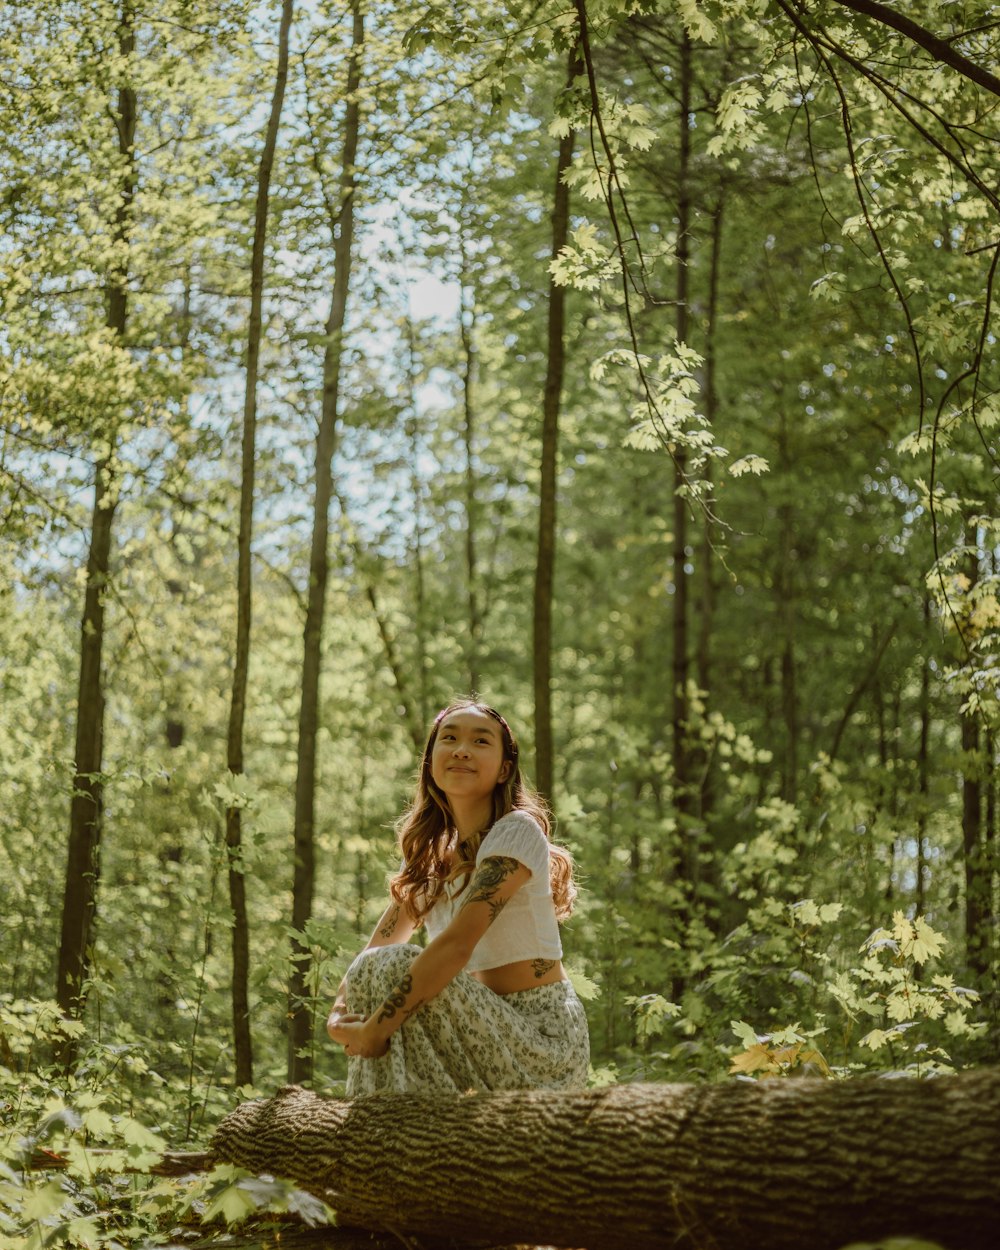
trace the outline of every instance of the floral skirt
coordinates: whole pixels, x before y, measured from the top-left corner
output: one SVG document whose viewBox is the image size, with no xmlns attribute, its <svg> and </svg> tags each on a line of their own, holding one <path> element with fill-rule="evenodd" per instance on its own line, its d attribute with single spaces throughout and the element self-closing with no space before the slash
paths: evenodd
<svg viewBox="0 0 1000 1250">
<path fill-rule="evenodd" d="M 586 1086 L 589 1060 L 589 1040 L 584 1009 L 568 980 L 500 996 L 464 971 L 432 999 L 426 1002 L 392 1035 L 389 1052 L 379 1059 L 348 1057 L 347 1097 L 387 1090 L 400 1092 L 490 1090 L 537 1088 L 580 1089 Z M 408 944 L 374 948 L 360 953 L 347 972 L 347 1011 L 367 1017 L 377 1010 L 403 977 L 422 949 Z"/>
</svg>

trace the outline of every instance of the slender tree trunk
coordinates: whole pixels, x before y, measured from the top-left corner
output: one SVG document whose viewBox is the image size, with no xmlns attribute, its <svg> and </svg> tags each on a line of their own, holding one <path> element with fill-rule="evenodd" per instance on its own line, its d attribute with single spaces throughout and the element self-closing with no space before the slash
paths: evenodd
<svg viewBox="0 0 1000 1250">
<path fill-rule="evenodd" d="M 985 895 L 987 902 L 987 931 L 991 934 L 996 934 L 999 917 L 997 908 L 996 883 L 997 869 L 997 795 L 996 740 L 992 729 L 986 729 L 985 734 L 985 752 L 984 785 L 986 793 L 986 803 L 983 848 L 983 858 L 985 885 Z M 997 945 L 994 941 L 991 955 L 995 957 Z"/>
<path fill-rule="evenodd" d="M 339 392 L 342 361 L 342 339 L 347 307 L 352 251 L 356 178 L 355 164 L 360 128 L 361 58 L 364 40 L 364 21 L 359 0 L 352 0 L 352 43 L 348 69 L 340 186 L 339 213 L 334 232 L 335 275 L 324 350 L 321 418 L 316 443 L 314 510 L 305 630 L 295 800 L 293 896 L 292 907 L 292 969 L 289 981 L 288 1073 L 291 1080 L 309 1080 L 312 1070 L 311 1048 L 312 1014 L 308 1001 L 309 953 L 303 930 L 311 916 L 314 885 L 314 842 L 316 763 L 322 642 L 328 572 L 328 536 L 332 483 L 332 460 L 336 447 Z"/>
<path fill-rule="evenodd" d="M 462 392 L 463 414 L 462 437 L 465 458 L 464 475 L 466 520 L 465 545 L 467 619 L 467 666 L 469 695 L 476 695 L 479 684 L 479 652 L 483 623 L 479 592 L 479 578 L 477 544 L 478 510 L 476 488 L 475 444 L 476 430 L 475 388 L 476 382 L 476 334 L 477 324 L 475 292 L 472 288 L 471 266 L 463 221 L 459 226 L 461 308 L 458 314 L 462 352 Z"/>
<path fill-rule="evenodd" d="M 969 968 L 981 976 L 988 972 L 986 922 L 988 914 L 983 867 L 982 806 L 982 785 L 978 760 L 980 741 L 979 723 L 974 712 L 963 712 L 961 716 L 961 735 L 963 756 L 962 803 L 962 823 L 964 860 L 966 961 Z"/>
<path fill-rule="evenodd" d="M 780 545 L 776 583 L 778 598 L 777 611 L 782 642 L 781 661 L 781 701 L 784 730 L 784 748 L 781 775 L 781 796 L 786 802 L 794 803 L 797 795 L 799 726 L 798 717 L 797 673 L 795 639 L 796 629 L 795 590 L 792 552 L 795 541 L 795 521 L 793 509 L 787 503 L 779 506 L 780 530 Z M 784 407 L 775 388 L 779 407 L 778 458 L 782 472 L 789 475 L 793 472 Z"/>
<path fill-rule="evenodd" d="M 683 451 L 677 451 L 674 462 L 673 530 L 673 578 L 674 584 L 672 628 L 672 742 L 675 806 L 682 819 L 681 837 L 687 840 L 695 805 L 692 787 L 690 752 L 687 743 L 689 712 L 688 688 L 689 674 L 689 619 L 690 609 L 689 580 L 686 570 L 688 559 L 688 521 L 687 502 L 681 490 L 686 481 L 686 458 Z M 690 265 L 692 208 L 690 194 L 691 137 L 690 124 L 693 70 L 691 41 L 685 30 L 681 36 L 678 73 L 679 111 L 679 137 L 677 179 L 676 307 L 675 334 L 678 342 L 686 342 L 689 334 Z M 692 842 L 684 841 L 693 849 L 687 857 L 686 875 L 692 889 L 698 877 L 698 856 Z"/>
<path fill-rule="evenodd" d="M 925 594 L 923 604 L 923 617 L 924 635 L 919 704 L 919 735 L 917 761 L 918 788 L 916 905 L 916 915 L 924 915 L 927 885 L 927 861 L 926 828 L 929 809 L 930 671 L 930 634 L 931 608 L 929 596 Z"/>
<path fill-rule="evenodd" d="M 551 700 L 552 664 L 552 614 L 557 518 L 556 494 L 557 488 L 559 421 L 565 366 L 565 324 L 566 288 L 549 279 L 547 327 L 547 363 L 543 394 L 537 550 L 533 602 L 533 671 L 535 735 L 535 783 L 540 793 L 551 802 L 553 794 L 553 746 Z M 564 177 L 572 162 L 575 134 L 571 129 L 561 140 L 557 156 L 551 220 L 552 243 L 551 252 L 553 260 L 566 245 L 569 236 L 570 190 Z M 574 45 L 568 53 L 565 91 L 569 92 L 582 68 L 578 47 Z"/>
<path fill-rule="evenodd" d="M 983 826 L 983 771 L 980 758 L 981 741 L 979 720 L 974 709 L 960 712 L 963 759 L 962 775 L 962 818 L 965 900 L 965 928 L 966 962 L 970 970 L 982 977 L 989 972 L 989 939 L 987 923 L 990 912 L 988 883 L 990 879 L 984 859 Z M 969 557 L 966 569 L 970 592 L 976 587 L 980 573 L 977 554 L 974 550 Z M 972 541 L 974 548 L 978 541 L 974 533 Z"/>
<path fill-rule="evenodd" d="M 420 467 L 421 445 L 419 434 L 420 425 L 417 401 L 417 387 L 418 377 L 415 333 L 412 316 L 408 307 L 406 321 L 408 405 L 410 414 L 405 425 L 410 450 L 411 488 L 413 503 L 413 551 L 414 585 L 413 640 L 416 655 L 418 677 L 417 710 L 420 727 L 425 728 L 430 718 L 428 682 L 427 621 L 423 542 L 424 538 L 423 523 L 424 490 Z"/>
<path fill-rule="evenodd" d="M 337 1204 L 338 1222 L 408 1234 L 613 1250 L 745 1250 L 751 1246 L 777 1250 L 835 1250 L 844 1245 L 903 1235 L 965 1250 L 992 1250 L 1000 1233 L 1000 1071 L 988 1068 L 927 1081 L 889 1081 L 870 1078 L 675 1085 L 626 1084 L 582 1092 L 526 1091 L 456 1095 L 388 1094 L 337 1102 L 288 1086 L 273 1099 L 242 1104 L 220 1124 L 210 1148 L 218 1160 L 286 1177 Z M 428 1142 L 447 1163 L 428 1184 Z"/>
<path fill-rule="evenodd" d="M 251 265 L 250 306 L 248 330 L 242 440 L 242 468 L 238 546 L 236 651 L 229 719 L 227 755 L 229 771 L 236 776 L 244 772 L 244 733 L 252 617 L 252 547 L 257 409 L 257 391 L 262 323 L 265 249 L 270 186 L 287 78 L 293 0 L 283 0 L 279 29 L 278 58 L 270 112 L 259 164 Z M 232 911 L 232 1003 L 236 1085 L 252 1084 L 252 1044 L 249 1008 L 249 935 L 242 851 L 241 807 L 232 804 L 226 810 L 226 837 L 230 907 Z"/>
<path fill-rule="evenodd" d="M 59 1008 L 68 1015 L 79 1015 L 83 1008 L 96 912 L 104 788 L 102 773 L 105 706 L 103 683 L 103 655 L 105 624 L 105 599 L 109 582 L 111 549 L 118 485 L 116 463 L 117 437 L 124 414 L 115 412 L 110 418 L 106 449 L 97 461 L 82 624 L 74 760 L 74 775 L 56 992 Z M 135 90 L 126 83 L 119 87 L 115 120 L 122 169 L 113 229 L 118 257 L 106 284 L 106 326 L 121 341 L 126 333 L 128 310 L 128 257 L 129 235 L 136 184 L 135 153 L 137 106 Z M 120 11 L 118 45 L 126 74 L 130 72 L 135 49 L 133 0 L 124 0 Z M 62 1049 L 60 1059 L 67 1067 L 75 1056 L 75 1044 L 69 1040 Z"/>
<path fill-rule="evenodd" d="M 710 429 L 715 429 L 718 415 L 717 365 L 719 290 L 723 228 L 724 190 L 720 194 L 713 217 L 704 362 L 704 413 Z M 706 705 L 710 704 L 712 691 L 712 640 L 715 606 L 714 558 L 711 523 L 706 517 L 702 528 L 701 551 L 701 585 L 697 634 L 696 661 L 699 688 L 704 692 Z M 706 767 L 699 761 L 701 776 L 699 791 L 699 816 L 704 820 L 711 810 L 713 797 L 711 765 Z M 710 498 L 712 485 L 712 464 L 709 460 L 704 471 L 707 491 Z"/>
</svg>

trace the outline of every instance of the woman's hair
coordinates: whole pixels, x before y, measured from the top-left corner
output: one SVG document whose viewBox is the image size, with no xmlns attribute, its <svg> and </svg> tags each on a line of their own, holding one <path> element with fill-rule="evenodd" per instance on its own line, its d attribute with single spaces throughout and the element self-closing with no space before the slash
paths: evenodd
<svg viewBox="0 0 1000 1250">
<path fill-rule="evenodd" d="M 397 825 L 397 839 L 405 863 L 389 882 L 392 899 L 420 923 L 439 898 L 448 882 L 461 878 L 464 886 L 474 870 L 477 852 L 485 834 L 500 818 L 515 810 L 526 812 L 536 820 L 548 838 L 550 834 L 550 816 L 543 799 L 521 778 L 518 744 L 505 719 L 493 708 L 470 698 L 452 702 L 435 717 L 422 756 L 413 799 Z M 495 719 L 501 727 L 503 759 L 511 765 L 506 779 L 494 786 L 490 825 L 459 844 L 450 870 L 443 861 L 455 827 L 447 797 L 432 780 L 431 757 L 441 724 L 449 715 L 469 711 L 479 712 Z M 550 878 L 557 919 L 564 920 L 570 915 L 577 892 L 573 879 L 573 860 L 565 849 L 550 843 Z"/>
</svg>

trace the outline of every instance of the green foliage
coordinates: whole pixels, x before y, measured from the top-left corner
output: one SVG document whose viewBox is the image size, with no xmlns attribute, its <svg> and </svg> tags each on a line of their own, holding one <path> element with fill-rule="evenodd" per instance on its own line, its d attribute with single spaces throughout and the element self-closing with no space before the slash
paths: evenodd
<svg viewBox="0 0 1000 1250">
<path fill-rule="evenodd" d="M 968 1064 L 978 1052 L 967 1044 L 984 1035 L 987 1025 L 971 1018 L 979 994 L 955 985 L 952 975 L 937 972 L 927 981 L 923 966 L 943 953 L 944 939 L 921 916 L 910 920 L 897 910 L 891 930 L 878 929 L 861 945 L 862 962 L 854 963 L 832 927 L 844 909 L 841 903 L 818 904 L 811 898 L 784 905 L 769 897 L 761 908 L 751 908 L 746 924 L 729 936 L 725 944 L 748 943 L 742 959 L 734 965 L 722 949 L 716 953 L 706 976 L 686 1005 L 671 1003 L 654 994 L 630 1000 L 637 1015 L 637 1036 L 641 1042 L 685 1033 L 695 1041 L 682 1040 L 654 1057 L 670 1071 L 696 1053 L 701 1064 L 729 1062 L 728 1073 L 756 1079 L 801 1072 L 844 1077 L 867 1070 L 928 1077 L 956 1070 L 946 1044 L 962 1046 Z M 760 981 L 776 980 L 784 986 L 769 1015 L 793 1006 L 799 1017 L 794 1024 L 759 1032 L 743 1019 L 731 1020 L 729 1029 L 744 1049 L 732 1053 L 718 1022 L 723 1006 L 753 1008 L 758 1019 L 764 998 Z M 759 981 L 747 995 L 748 976 Z M 878 1022 L 882 1027 L 858 1029 Z"/>
<path fill-rule="evenodd" d="M 530 774 L 539 422 L 548 353 L 549 282 L 567 288 L 552 653 L 556 836 L 574 851 L 584 892 L 565 933 L 569 972 L 591 1018 L 595 1085 L 640 1078 L 716 1080 L 891 1071 L 924 1076 L 996 1058 L 996 823 L 1000 525 L 994 515 L 998 384 L 984 291 L 995 287 L 997 153 L 964 141 L 992 117 L 988 96 L 896 35 L 833 4 L 806 6 L 813 40 L 761 0 L 589 0 L 595 90 L 563 82 L 577 11 L 563 4 L 376 5 L 368 23 L 356 258 L 346 332 L 316 795 L 317 905 L 303 934 L 317 1088 L 339 1093 L 346 1068 L 321 1031 L 329 994 L 380 912 L 397 855 L 392 837 L 427 721 L 451 695 L 475 685 L 519 727 Z M 157 1150 L 201 1141 L 235 1098 L 266 1093 L 284 1079 L 295 761 L 311 464 L 340 199 L 337 181 L 349 26 L 343 5 L 297 6 L 287 104 L 275 170 L 265 286 L 252 651 L 244 775 L 226 769 L 248 256 L 264 110 L 272 86 L 275 8 L 243 0 L 168 3 L 137 17 L 141 56 L 119 55 L 116 5 L 0 3 L 0 307 L 0 963 L 0 1078 L 9 1114 L 0 1161 L 0 1238 L 34 1246 L 152 1244 L 178 1221 L 280 1211 L 326 1218 L 284 1183 L 220 1171 L 192 1186 L 148 1177 Z M 50 1002 L 59 940 L 87 521 L 96 463 L 111 448 L 119 515 L 107 604 L 105 815 L 98 912 L 83 1019 L 65 1022 Z M 249 897 L 255 1088 L 233 1088 L 228 868 L 242 873 Z M 127 229 L 130 323 L 123 342 L 107 331 L 106 291 L 124 257 L 111 210 L 124 167 L 113 119 L 121 86 L 136 87 L 138 180 Z M 557 140 L 575 130 L 569 245 L 552 261 L 550 218 Z M 963 7 L 968 54 L 997 65 L 986 4 Z M 676 623 L 687 624 L 686 724 L 672 724 Z M 21 1169 L 26 1149 L 54 1150 L 69 1162 L 60 1176 Z M 224 845 L 225 806 L 240 806 L 245 842 L 231 866 Z M 73 1073 L 57 1074 L 51 1052 L 71 1034 L 81 1047 Z M 956 15 L 919 0 L 906 13 L 941 31 Z M 970 878 L 987 883 L 979 933 L 968 929 Z M 901 109 L 920 96 L 935 103 L 916 130 Z M 684 550 L 676 552 L 678 491 L 687 508 Z M 691 757 L 686 780 L 675 773 L 679 738 Z"/>
</svg>

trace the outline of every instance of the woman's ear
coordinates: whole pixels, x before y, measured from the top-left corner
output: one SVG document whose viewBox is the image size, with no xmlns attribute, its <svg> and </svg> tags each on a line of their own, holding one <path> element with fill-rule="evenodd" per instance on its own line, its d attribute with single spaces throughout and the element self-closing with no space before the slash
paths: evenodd
<svg viewBox="0 0 1000 1250">
<path fill-rule="evenodd" d="M 498 783 L 504 783 L 510 778 L 512 771 L 512 766 L 511 761 L 505 760 L 502 765 L 498 777 Z"/>
</svg>

